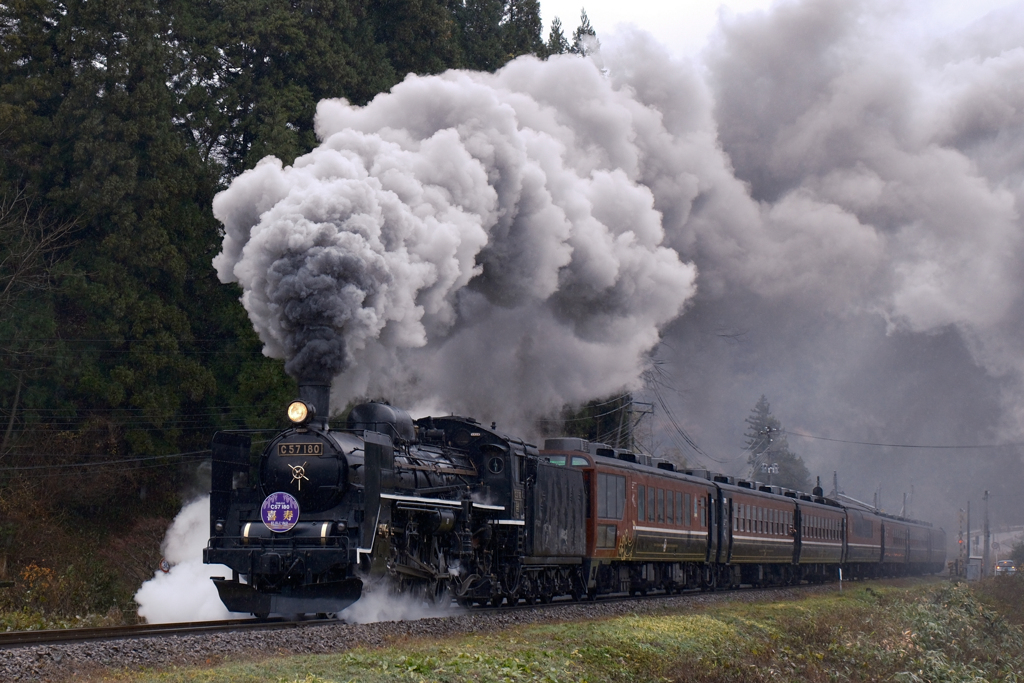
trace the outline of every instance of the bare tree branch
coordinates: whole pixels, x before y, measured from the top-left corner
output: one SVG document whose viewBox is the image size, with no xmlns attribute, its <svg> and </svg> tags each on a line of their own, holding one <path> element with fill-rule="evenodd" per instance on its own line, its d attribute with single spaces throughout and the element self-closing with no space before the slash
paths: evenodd
<svg viewBox="0 0 1024 683">
<path fill-rule="evenodd" d="M 76 220 L 56 220 L 49 217 L 46 211 L 35 211 L 31 201 L 19 192 L 13 198 L 7 197 L 0 198 L 0 317 L 27 291 L 48 289 L 51 285 L 53 269 L 69 245 L 68 237 L 74 232 L 77 224 Z"/>
</svg>

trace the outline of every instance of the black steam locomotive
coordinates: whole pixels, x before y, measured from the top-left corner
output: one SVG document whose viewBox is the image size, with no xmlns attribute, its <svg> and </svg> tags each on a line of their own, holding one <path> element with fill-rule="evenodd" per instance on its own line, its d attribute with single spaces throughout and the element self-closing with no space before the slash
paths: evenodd
<svg viewBox="0 0 1024 683">
<path fill-rule="evenodd" d="M 213 578 L 223 602 L 231 611 L 255 613 L 337 613 L 358 599 L 367 583 L 386 581 L 392 591 L 442 603 L 485 604 L 548 601 L 558 596 L 591 597 L 604 593 L 729 587 L 741 584 L 776 585 L 831 578 L 840 567 L 848 578 L 937 572 L 945 565 L 945 535 L 925 523 L 885 516 L 875 510 L 843 507 L 815 490 L 810 496 L 700 471 L 677 472 L 671 463 L 575 438 L 549 439 L 544 450 L 465 417 L 429 417 L 413 421 L 406 412 L 378 402 L 358 405 L 350 413 L 345 429 L 332 429 L 326 420 L 330 387 L 303 385 L 287 413 L 294 426 L 273 438 L 253 469 L 248 435 L 223 431 L 214 436 L 210 539 L 203 562 L 229 566 L 233 576 Z"/>
</svg>

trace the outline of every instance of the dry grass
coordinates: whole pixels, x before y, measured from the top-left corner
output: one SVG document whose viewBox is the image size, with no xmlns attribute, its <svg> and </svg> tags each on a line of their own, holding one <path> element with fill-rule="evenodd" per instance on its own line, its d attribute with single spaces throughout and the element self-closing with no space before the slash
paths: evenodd
<svg viewBox="0 0 1024 683">
<path fill-rule="evenodd" d="M 727 602 L 657 614 L 627 616 L 592 622 L 534 625 L 491 634 L 436 640 L 403 641 L 380 649 L 357 649 L 337 655 L 289 657 L 160 672 L 119 672 L 97 680 L 160 682 L 203 681 L 210 683 L 273 681 L 284 683 L 321 683 L 405 681 L 439 683 L 509 681 L 624 683 L 637 681 L 723 683 L 874 681 L 939 682 L 1019 681 L 1024 667 L 1024 634 L 978 601 L 969 587 L 932 581 L 900 586 L 862 585 L 843 591 L 764 603 Z"/>
<path fill-rule="evenodd" d="M 123 526 L 102 524 L 78 518 L 49 504 L 44 490 L 38 486 L 0 488 L 0 580 L 13 582 L 14 586 L 0 590 L 0 630 L 18 630 L 87 625 L 107 625 L 136 622 L 137 618 L 132 597 L 143 581 L 152 576 L 159 562 L 161 541 L 171 520 L 151 518 L 139 519 Z"/>
<path fill-rule="evenodd" d="M 1010 576 L 1003 576 L 990 579 L 981 582 L 975 587 L 974 592 L 985 605 L 1001 614 L 1008 622 L 1024 627 L 1024 572 Z"/>
</svg>

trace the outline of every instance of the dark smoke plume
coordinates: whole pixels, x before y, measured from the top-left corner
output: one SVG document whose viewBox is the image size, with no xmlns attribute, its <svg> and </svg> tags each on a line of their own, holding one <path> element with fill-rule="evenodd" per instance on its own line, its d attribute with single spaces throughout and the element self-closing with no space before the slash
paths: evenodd
<svg viewBox="0 0 1024 683">
<path fill-rule="evenodd" d="M 628 88 L 604 76 L 595 62 L 568 55 L 546 61 L 520 58 L 494 75 L 460 72 L 407 80 L 361 109 L 340 100 L 321 102 L 316 122 L 322 145 L 287 168 L 271 157 L 238 178 L 215 200 L 214 212 L 225 225 L 224 249 L 214 262 L 222 280 L 241 283 L 244 303 L 270 355 L 285 358 L 288 372 L 304 380 L 335 380 L 336 406 L 357 395 L 385 395 L 404 402 L 440 404 L 441 409 L 479 412 L 489 417 L 529 424 L 528 418 L 637 383 L 645 356 L 694 292 L 695 269 L 663 244 L 665 233 L 647 177 L 657 174 L 649 151 L 671 136 L 653 110 L 637 105 Z"/>
</svg>

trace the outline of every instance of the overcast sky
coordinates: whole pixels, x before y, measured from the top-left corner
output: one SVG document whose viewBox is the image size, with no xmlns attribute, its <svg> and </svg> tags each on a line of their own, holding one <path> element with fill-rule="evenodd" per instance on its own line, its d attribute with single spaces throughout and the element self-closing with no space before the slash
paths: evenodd
<svg viewBox="0 0 1024 683">
<path fill-rule="evenodd" d="M 578 25 L 581 6 L 585 8 L 599 36 L 622 23 L 632 23 L 651 33 L 678 56 L 691 55 L 701 50 L 715 27 L 721 12 L 727 16 L 768 9 L 778 3 L 772 0 L 733 0 L 726 2 L 711 0 L 633 0 L 629 3 L 618 0 L 541 0 L 541 11 L 545 27 L 544 32 L 545 38 L 552 19 L 557 16 L 561 19 L 567 35 Z M 915 25 L 925 21 L 933 24 L 932 32 L 946 30 L 972 21 L 992 10 L 1012 3 L 1002 0 L 941 0 L 913 1 L 891 3 L 894 8 L 903 7 L 908 14 L 912 14 Z"/>
</svg>

